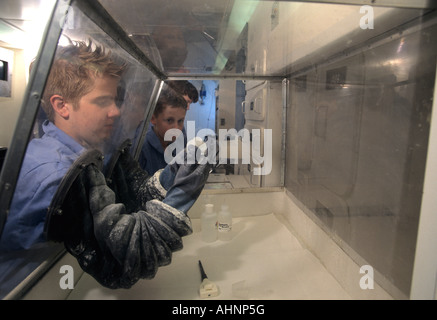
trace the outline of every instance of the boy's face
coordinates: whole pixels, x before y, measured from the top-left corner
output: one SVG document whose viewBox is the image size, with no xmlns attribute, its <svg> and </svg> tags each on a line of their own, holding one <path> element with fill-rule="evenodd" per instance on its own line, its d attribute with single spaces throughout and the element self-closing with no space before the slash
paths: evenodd
<svg viewBox="0 0 437 320">
<path fill-rule="evenodd" d="M 156 116 L 154 114 L 152 117 L 151 122 L 154 126 L 154 131 L 159 138 L 162 144 L 168 144 L 172 141 L 165 141 L 164 138 L 166 132 L 170 129 L 177 129 L 182 130 L 184 125 L 184 121 L 186 113 L 186 109 L 179 107 L 174 107 L 166 106 L 162 112 Z M 173 137 L 173 141 L 177 138 Z"/>
<path fill-rule="evenodd" d="M 72 110 L 69 115 L 71 120 L 72 136 L 83 145 L 98 147 L 106 140 L 110 137 L 112 131 L 116 120 L 120 115 L 120 111 L 115 102 L 117 91 L 118 79 L 111 77 L 96 77 L 93 89 L 88 93 L 80 98 L 78 108 Z"/>
</svg>

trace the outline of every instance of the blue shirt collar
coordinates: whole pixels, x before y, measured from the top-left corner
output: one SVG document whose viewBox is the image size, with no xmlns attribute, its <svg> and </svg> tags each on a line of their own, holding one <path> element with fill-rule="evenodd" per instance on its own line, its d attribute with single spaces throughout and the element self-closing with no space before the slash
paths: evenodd
<svg viewBox="0 0 437 320">
<path fill-rule="evenodd" d="M 75 153 L 78 154 L 82 153 L 82 152 L 86 149 L 70 136 L 60 129 L 53 123 L 48 120 L 45 120 L 42 127 L 45 134 L 58 140 L 61 142 Z"/>
</svg>

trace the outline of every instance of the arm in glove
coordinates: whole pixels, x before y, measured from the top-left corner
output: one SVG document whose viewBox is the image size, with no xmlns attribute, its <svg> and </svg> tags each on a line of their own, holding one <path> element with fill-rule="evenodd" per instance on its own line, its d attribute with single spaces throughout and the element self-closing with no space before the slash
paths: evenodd
<svg viewBox="0 0 437 320">
<path fill-rule="evenodd" d="M 146 172 L 140 168 L 138 162 L 133 159 L 128 150 L 130 149 L 121 147 L 113 157 L 115 164 L 108 177 L 107 176 L 108 184 L 117 196 L 116 201 L 125 204 L 128 212 L 137 211 L 144 207 L 149 200 L 154 199 L 164 200 L 165 203 L 185 213 L 189 210 L 199 196 L 208 177 L 211 165 L 207 164 L 199 164 L 194 161 L 196 157 L 196 153 L 200 151 L 205 153 L 207 149 L 206 144 L 198 137 L 187 143 L 187 147 L 177 155 L 173 162 L 157 172 L 150 178 Z M 152 188 L 147 183 L 149 178 L 156 182 Z"/>
<path fill-rule="evenodd" d="M 191 144 L 189 143 L 186 150 L 177 155 L 172 164 L 168 165 L 165 170 L 171 171 L 174 175 L 174 181 L 172 186 L 168 190 L 166 196 L 163 201 L 164 203 L 185 213 L 187 213 L 199 196 L 202 191 L 210 172 L 211 166 L 207 161 L 202 161 L 206 163 L 201 164 L 196 161 L 190 165 L 187 160 L 188 156 L 187 153 L 192 152 L 191 155 L 195 155 L 199 151 L 198 144 Z"/>
<path fill-rule="evenodd" d="M 162 200 L 166 194 L 166 190 L 173 182 L 174 176 L 165 175 L 161 178 L 162 174 L 158 173 L 150 177 L 147 172 L 140 168 L 138 162 L 134 160 L 129 151 L 130 145 L 127 140 L 111 157 L 111 164 L 106 171 L 106 178 L 108 185 L 116 194 L 116 202 L 122 202 L 126 207 L 128 212 L 138 211 L 146 206 L 147 201 L 154 199 Z M 155 183 L 149 183 L 150 178 Z"/>
<path fill-rule="evenodd" d="M 82 179 L 85 188 L 81 188 L 88 197 L 89 205 L 89 213 L 85 215 L 82 225 L 82 235 L 80 240 L 76 239 L 73 241 L 65 240 L 65 244 L 69 252 L 77 258 L 82 268 L 105 286 L 111 288 L 128 288 L 141 278 L 153 278 L 158 267 L 171 263 L 172 251 L 182 249 L 182 237 L 192 232 L 190 219 L 183 213 L 156 199 L 147 202 L 144 209 L 133 213 L 126 212 L 126 207 L 121 203 L 116 203 L 115 193 L 107 186 L 103 174 L 94 166 L 89 166 L 82 172 Z M 147 183 L 154 183 L 151 178 Z M 78 205 L 74 203 L 72 209 Z"/>
</svg>

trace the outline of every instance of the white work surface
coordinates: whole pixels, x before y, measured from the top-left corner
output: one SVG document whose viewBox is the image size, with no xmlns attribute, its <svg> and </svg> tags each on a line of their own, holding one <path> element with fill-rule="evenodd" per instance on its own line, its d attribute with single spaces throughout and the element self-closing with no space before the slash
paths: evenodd
<svg viewBox="0 0 437 320">
<path fill-rule="evenodd" d="M 134 299 L 185 300 L 200 299 L 198 292 L 201 280 L 198 262 L 200 260 L 209 279 L 220 287 L 220 295 L 211 299 L 279 299 L 352 299 L 326 270 L 317 258 L 304 248 L 283 224 L 272 214 L 260 216 L 233 218 L 233 239 L 227 242 L 218 240 L 212 243 L 206 243 L 201 240 L 200 219 L 192 219 L 194 233 L 184 238 L 184 249 L 174 253 L 171 265 L 159 268 L 155 278 L 150 280 L 141 280 L 131 288 L 113 290 L 102 287 L 89 274 L 84 274 L 78 282 L 68 299 Z"/>
</svg>

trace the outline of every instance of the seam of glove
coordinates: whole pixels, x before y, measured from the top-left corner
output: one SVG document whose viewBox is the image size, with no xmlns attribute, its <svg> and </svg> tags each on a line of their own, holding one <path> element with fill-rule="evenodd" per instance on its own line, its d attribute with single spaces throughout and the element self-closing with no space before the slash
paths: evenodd
<svg viewBox="0 0 437 320">
<path fill-rule="evenodd" d="M 162 172 L 165 169 L 160 169 L 152 176 L 151 181 L 150 181 L 152 186 L 160 193 L 164 199 L 167 193 L 167 190 L 161 185 L 160 180 L 160 176 Z"/>
<path fill-rule="evenodd" d="M 146 205 L 146 210 L 148 213 L 162 218 L 162 216 L 160 216 L 164 213 L 160 210 L 164 210 L 167 213 L 169 213 L 175 218 L 179 221 L 183 223 L 190 229 L 192 228 L 191 223 L 191 219 L 186 214 L 179 210 L 157 199 L 153 199 L 153 200 L 148 201 Z"/>
</svg>

